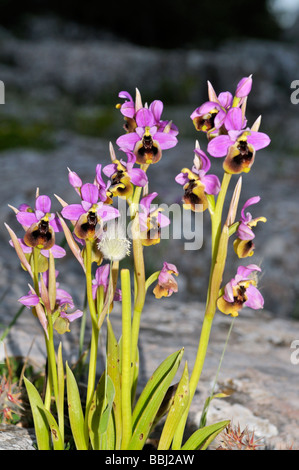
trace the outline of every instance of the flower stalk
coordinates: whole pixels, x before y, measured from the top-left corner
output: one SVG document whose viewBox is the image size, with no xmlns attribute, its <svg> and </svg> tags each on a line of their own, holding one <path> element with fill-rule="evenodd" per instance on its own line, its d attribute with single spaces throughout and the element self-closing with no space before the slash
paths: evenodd
<svg viewBox="0 0 299 470">
<path fill-rule="evenodd" d="M 97 314 L 95 304 L 92 293 L 92 242 L 87 239 L 86 241 L 85 258 L 86 280 L 86 287 L 87 299 L 90 313 L 91 317 L 92 327 L 91 335 L 90 354 L 87 388 L 86 399 L 86 414 L 85 412 L 86 426 L 87 426 L 88 413 L 90 408 L 93 396 L 95 384 L 97 363 L 99 330 L 97 324 Z"/>
<path fill-rule="evenodd" d="M 121 378 L 121 394 L 122 416 L 122 438 L 121 449 L 123 450 L 127 449 L 131 437 L 132 423 L 131 398 L 131 373 L 132 365 L 131 356 L 132 352 L 131 337 L 131 294 L 130 271 L 127 269 L 122 269 L 121 272 L 122 306 L 122 355 Z"/>
</svg>

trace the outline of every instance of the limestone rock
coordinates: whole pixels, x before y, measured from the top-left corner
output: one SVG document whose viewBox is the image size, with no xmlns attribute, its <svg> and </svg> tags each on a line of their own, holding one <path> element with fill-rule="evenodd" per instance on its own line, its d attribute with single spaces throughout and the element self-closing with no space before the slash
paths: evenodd
<svg viewBox="0 0 299 470">
<path fill-rule="evenodd" d="M 6 425 L 0 424 L 0 450 L 11 451 L 22 450 L 20 451 L 36 450 L 36 447 L 34 446 L 35 438 L 34 430 L 30 430 L 12 425 Z"/>
</svg>

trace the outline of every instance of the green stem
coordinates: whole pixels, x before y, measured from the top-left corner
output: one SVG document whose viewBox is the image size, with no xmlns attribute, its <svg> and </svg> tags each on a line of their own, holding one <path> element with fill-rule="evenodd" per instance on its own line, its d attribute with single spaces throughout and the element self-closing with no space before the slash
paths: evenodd
<svg viewBox="0 0 299 470">
<path fill-rule="evenodd" d="M 122 306 L 122 341 L 121 345 L 122 349 L 121 383 L 121 393 L 122 415 L 122 438 L 121 449 L 123 450 L 127 449 L 129 442 L 131 438 L 132 428 L 131 392 L 131 312 L 131 296 L 130 273 L 129 269 L 122 269 L 121 272 Z"/>
<path fill-rule="evenodd" d="M 211 214 L 212 234 L 212 260 L 208 290 L 207 295 L 206 309 L 203 321 L 201 333 L 196 357 L 189 384 L 190 394 L 189 403 L 179 424 L 173 442 L 173 449 L 180 449 L 182 443 L 183 435 L 190 407 L 200 379 L 206 356 L 214 316 L 216 311 L 217 301 L 226 259 L 228 236 L 228 230 L 226 226 L 221 232 L 223 206 L 231 177 L 229 173 L 224 173 L 220 192 L 219 192 L 214 212 Z"/>
<path fill-rule="evenodd" d="M 147 291 L 150 286 L 158 279 L 160 272 L 161 271 L 158 271 L 154 272 L 151 276 L 150 275 L 146 281 L 145 286 L 145 290 Z"/>
<path fill-rule="evenodd" d="M 214 263 L 217 255 L 218 245 L 221 232 L 222 215 L 223 207 L 227 191 L 231 178 L 231 174 L 225 172 L 223 176 L 222 184 L 221 185 L 221 189 L 218 195 L 214 213 L 211 218 L 212 226 L 212 268 L 214 267 Z"/>
<path fill-rule="evenodd" d="M 37 295 L 39 295 L 39 284 L 38 280 L 39 276 L 38 265 L 38 260 L 40 252 L 40 249 L 35 247 L 33 249 L 33 273 L 34 289 Z"/>
<path fill-rule="evenodd" d="M 136 213 L 134 221 L 133 251 L 134 260 L 135 278 L 136 282 L 135 283 L 137 291 L 135 294 L 134 310 L 133 314 L 132 331 L 132 361 L 133 365 L 132 372 L 132 379 L 133 379 L 136 362 L 138 356 L 137 352 L 138 348 L 138 344 L 140 325 L 141 316 L 145 301 L 146 292 L 145 269 L 144 264 L 143 247 L 142 242 L 140 237 L 139 218 L 138 213 Z"/>
<path fill-rule="evenodd" d="M 56 405 L 56 410 L 59 410 L 58 402 L 59 398 L 58 389 L 58 380 L 56 362 L 55 350 L 54 346 L 53 329 L 52 316 L 48 312 L 47 316 L 48 320 L 48 332 L 49 338 L 45 334 L 47 351 L 48 361 L 48 378 L 51 392 L 53 388 Z"/>
<path fill-rule="evenodd" d="M 85 264 L 86 272 L 86 287 L 87 299 L 90 313 L 91 317 L 92 327 L 91 337 L 90 356 L 88 376 L 87 391 L 86 400 L 85 423 L 87 430 L 88 424 L 88 415 L 92 401 L 93 397 L 95 384 L 96 374 L 97 359 L 98 349 L 98 342 L 99 330 L 97 324 L 97 314 L 95 304 L 92 293 L 92 243 L 90 240 L 86 240 Z"/>
<path fill-rule="evenodd" d="M 209 405 L 211 401 L 213 398 L 215 389 L 220 371 L 223 360 L 228 343 L 231 332 L 233 327 L 234 321 L 235 318 L 232 318 L 232 319 L 226 339 L 222 352 L 218 366 L 213 384 L 211 392 L 209 396 L 208 406 L 204 409 L 202 414 L 199 427 L 201 427 L 205 424 L 202 424 L 204 421 L 207 414 Z"/>
<path fill-rule="evenodd" d="M 84 340 L 85 336 L 86 324 L 86 320 L 87 314 L 86 316 L 87 304 L 87 295 L 85 291 L 84 305 L 83 308 L 83 315 L 81 321 L 80 333 L 79 340 L 79 358 L 80 358 L 83 352 Z"/>
</svg>

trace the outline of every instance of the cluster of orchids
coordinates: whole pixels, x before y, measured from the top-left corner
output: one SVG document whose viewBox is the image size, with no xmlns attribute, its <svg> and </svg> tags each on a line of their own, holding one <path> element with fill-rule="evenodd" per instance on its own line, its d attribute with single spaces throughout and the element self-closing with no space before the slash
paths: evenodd
<svg viewBox="0 0 299 470">
<path fill-rule="evenodd" d="M 237 221 L 236 217 L 242 181 L 240 176 L 235 186 L 225 222 L 222 222 L 222 211 L 232 175 L 250 172 L 256 153 L 271 142 L 266 134 L 259 132 L 260 118 L 249 128 L 245 117 L 247 100 L 252 86 L 252 77 L 245 77 L 238 83 L 234 95 L 229 92 L 217 94 L 208 81 L 208 100 L 190 115 L 196 130 L 205 133 L 208 142 L 206 155 L 196 139 L 192 169 L 184 167 L 174 180 L 183 187 L 182 209 L 196 212 L 208 210 L 210 214 L 212 247 L 209 285 L 197 355 L 190 375 L 186 361 L 179 382 L 172 384 L 183 357 L 184 348 L 174 352 L 156 368 L 143 390 L 138 391 L 140 324 L 149 288 L 154 284 L 152 291 L 157 299 L 170 296 L 179 290 L 176 278 L 179 274 L 177 266 L 165 260 L 158 270 L 146 277 L 144 250 L 150 250 L 161 241 L 161 230 L 172 222 L 153 201 L 159 194 L 149 191 L 149 168 L 160 161 L 163 152 L 177 145 L 178 129 L 171 120 L 162 120 L 164 104 L 159 99 L 145 105 L 137 88 L 135 99 L 126 91 L 118 93 L 123 102 L 115 107 L 122 115 L 124 133 L 116 140 L 117 150 L 109 143 L 110 165 L 97 165 L 91 182 L 84 182 L 75 171 L 68 169 L 69 184 L 73 187 L 77 202 L 69 204 L 59 196 L 55 195 L 61 206 L 59 212 L 51 212 L 51 198 L 36 191 L 34 205 L 23 204 L 17 208 L 11 206 L 23 231 L 21 238 L 6 224 L 10 239 L 23 268 L 30 276 L 29 292 L 18 300 L 38 318 L 44 334 L 47 356 L 45 391 L 42 396 L 28 378 L 24 378 L 33 416 L 38 448 L 64 450 L 71 441 L 77 450 L 142 450 L 155 426 L 163 417 L 164 421 L 157 450 L 205 449 L 218 433 L 227 426 L 228 421 L 201 426 L 188 440 L 183 441 L 188 415 L 204 363 L 214 316 L 217 310 L 236 318 L 243 306 L 259 309 L 263 307 L 263 298 L 257 286 L 257 273 L 261 268 L 253 264 L 239 267 L 236 276 L 226 285 L 222 285 L 229 239 L 235 234 L 233 245 L 236 255 L 243 259 L 254 254 L 254 228 L 258 221 L 266 221 L 265 217 L 253 218 L 246 208 L 259 202 L 259 196 L 252 197 L 245 204 Z M 86 390 L 80 392 L 75 367 L 63 362 L 62 341 L 55 352 L 54 333 L 62 335 L 70 331 L 70 324 L 78 318 L 85 325 L 87 310 L 90 315 L 90 335 L 87 351 L 89 355 Z M 66 254 L 65 247 L 69 249 L 79 263 L 85 280 L 83 284 L 87 308 L 76 309 L 71 294 L 59 287 L 57 264 Z M 98 379 L 99 334 L 104 325 L 106 336 L 106 351 L 105 366 Z M 224 157 L 222 182 L 210 172 L 211 162 L 210 157 Z M 113 325 L 114 302 L 120 302 L 122 322 L 120 338 L 116 338 Z M 132 268 L 121 267 L 121 261 L 132 255 Z M 67 404 L 69 436 L 65 431 L 65 400 Z M 62 243 L 57 243 L 57 232 L 62 232 Z"/>
</svg>

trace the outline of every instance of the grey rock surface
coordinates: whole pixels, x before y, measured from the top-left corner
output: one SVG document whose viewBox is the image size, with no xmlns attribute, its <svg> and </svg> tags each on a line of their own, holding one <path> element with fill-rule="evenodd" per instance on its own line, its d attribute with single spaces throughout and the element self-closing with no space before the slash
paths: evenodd
<svg viewBox="0 0 299 470">
<path fill-rule="evenodd" d="M 34 446 L 35 438 L 34 430 L 30 430 L 11 425 L 6 425 L 0 424 L 0 450 L 9 451 L 19 451 L 17 450 L 26 451 L 31 451 L 36 450 L 36 447 Z"/>
<path fill-rule="evenodd" d="M 253 217 L 266 216 L 267 222 L 256 227 L 256 248 L 254 256 L 244 262 L 260 264 L 262 269 L 259 286 L 265 299 L 265 310 L 261 312 L 244 310 L 235 323 L 218 380 L 216 389 L 230 391 L 229 398 L 212 400 L 208 417 L 209 421 L 229 419 L 251 427 L 267 446 L 276 448 L 299 447 L 298 365 L 291 362 L 292 342 L 299 339 L 299 323 L 290 318 L 299 318 L 298 250 L 299 238 L 299 211 L 298 108 L 290 102 L 290 83 L 299 77 L 298 49 L 294 46 L 275 43 L 250 41 L 237 44 L 225 44 L 217 52 L 194 50 L 165 52 L 94 39 L 72 41 L 70 37 L 38 36 L 22 40 L 0 30 L 1 79 L 6 84 L 6 104 L 0 109 L 2 129 L 8 119 L 23 124 L 41 122 L 49 124 L 50 148 L 12 146 L 1 151 L 0 220 L 0 331 L 8 325 L 19 307 L 17 299 L 27 293 L 30 280 L 21 269 L 13 249 L 8 244 L 9 236 L 4 226 L 5 221 L 21 236 L 13 213 L 8 204 L 16 207 L 23 202 L 33 204 L 36 188 L 52 197 L 53 210 L 60 211 L 54 193 L 71 203 L 77 202 L 76 194 L 67 181 L 68 167 L 77 172 L 84 182 L 93 182 L 96 163 L 109 164 L 108 144 L 122 133 L 122 119 L 117 113 L 106 135 L 90 135 L 73 127 L 73 114 L 84 112 L 89 116 L 100 111 L 105 116 L 104 103 L 114 108 L 119 90 L 127 90 L 133 94 L 137 85 L 146 101 L 148 95 L 165 100 L 164 117 L 177 123 L 180 130 L 178 147 L 164 152 L 161 162 L 149 168 L 150 190 L 159 192 L 159 202 L 170 204 L 181 202 L 182 190 L 173 180 L 183 167 L 192 165 L 195 140 L 199 139 L 204 151 L 207 143 L 195 131 L 189 117 L 192 111 L 207 99 L 206 81 L 210 80 L 217 91 L 232 90 L 242 76 L 253 73 L 254 87 L 248 103 L 250 124 L 262 113 L 262 131 L 268 132 L 272 140 L 271 146 L 258 152 L 251 173 L 244 175 L 240 207 L 250 196 L 261 195 L 261 202 L 252 208 Z M 162 240 L 161 244 L 144 250 L 149 273 L 161 268 L 161 260 L 176 264 L 179 271 L 179 293 L 174 297 L 156 302 L 151 293 L 142 318 L 140 388 L 164 357 L 178 348 L 185 347 L 184 357 L 192 370 L 200 331 L 210 262 L 209 221 L 206 213 L 203 218 L 203 246 L 195 252 L 184 249 L 185 238 Z M 191 426 L 198 425 L 203 404 L 211 389 L 231 319 L 217 313 L 213 328 L 207 360 L 190 415 Z M 6 346 L 10 354 L 29 356 L 39 365 L 44 366 L 45 352 L 40 325 L 26 309 L 6 339 Z M 77 286 L 84 282 L 80 265 L 69 255 L 58 263 L 61 286 L 72 293 L 77 309 L 83 306 L 83 294 Z M 65 360 L 77 360 L 79 324 L 73 324 L 71 333 L 62 337 Z M 233 277 L 240 262 L 230 248 L 224 282 Z M 211 171 L 222 178 L 222 159 L 213 159 Z M 120 333 L 120 311 L 116 303 L 113 319 L 116 331 Z M 0 445 L 14 446 L 7 433 L 0 430 Z M 230 196 L 237 179 L 233 178 L 229 191 Z M 177 96 L 180 104 L 172 105 Z M 31 445 L 26 436 L 26 447 Z"/>
</svg>

